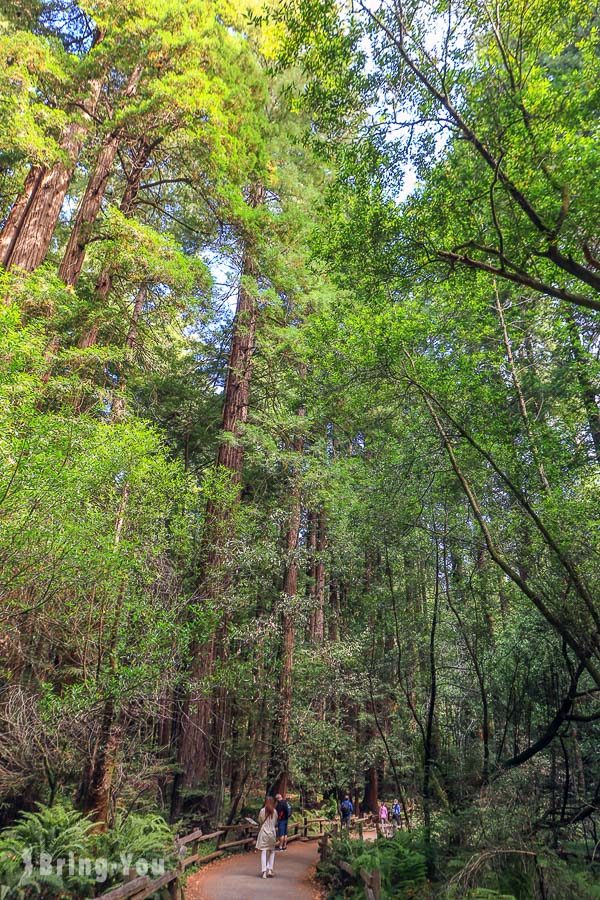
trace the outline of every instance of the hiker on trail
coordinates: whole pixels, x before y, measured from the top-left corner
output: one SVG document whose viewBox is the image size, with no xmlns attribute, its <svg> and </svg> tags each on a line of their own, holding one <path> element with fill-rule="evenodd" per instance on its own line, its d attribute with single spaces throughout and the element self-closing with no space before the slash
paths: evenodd
<svg viewBox="0 0 600 900">
<path fill-rule="evenodd" d="M 388 809 L 385 802 L 379 801 L 379 821 L 381 832 L 383 836 L 387 836 L 388 827 L 389 821 Z"/>
<path fill-rule="evenodd" d="M 258 818 L 259 830 L 256 842 L 256 849 L 261 851 L 261 870 L 262 878 L 274 877 L 273 870 L 277 837 L 276 833 L 277 823 L 277 815 L 275 807 L 275 800 L 271 797 L 267 797 L 264 806 L 260 811 Z"/>
<path fill-rule="evenodd" d="M 343 828 L 349 829 L 351 817 L 353 813 L 354 809 L 353 805 L 348 793 L 346 793 L 340 806 L 341 822 Z"/>
<path fill-rule="evenodd" d="M 276 796 L 277 827 L 278 845 L 277 849 L 283 851 L 287 849 L 288 833 L 288 822 L 292 812 L 292 806 L 288 800 L 279 793 Z"/>
<path fill-rule="evenodd" d="M 396 827 L 402 827 L 401 818 L 401 812 L 402 814 L 401 806 L 398 799 L 394 799 L 391 811 L 392 819 Z"/>
</svg>

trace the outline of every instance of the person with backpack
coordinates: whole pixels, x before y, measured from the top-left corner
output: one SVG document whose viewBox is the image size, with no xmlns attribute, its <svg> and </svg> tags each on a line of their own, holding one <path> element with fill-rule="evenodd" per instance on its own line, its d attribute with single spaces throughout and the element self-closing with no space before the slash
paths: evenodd
<svg viewBox="0 0 600 900">
<path fill-rule="evenodd" d="M 401 820 L 401 816 L 402 812 L 400 803 L 399 803 L 398 799 L 394 799 L 392 806 L 391 812 L 393 821 L 396 827 L 402 828 Z"/>
<path fill-rule="evenodd" d="M 343 828 L 349 829 L 351 817 L 354 811 L 354 808 L 352 802 L 348 793 L 346 793 L 340 805 L 341 823 Z"/>
<path fill-rule="evenodd" d="M 274 799 L 270 796 L 266 798 L 265 803 L 259 814 L 258 819 L 259 829 L 256 842 L 256 849 L 261 851 L 261 870 L 262 878 L 267 878 L 274 877 L 273 873 L 274 859 L 275 855 L 277 818 Z"/>
<path fill-rule="evenodd" d="M 288 823 L 293 811 L 291 803 L 279 793 L 276 796 L 277 827 L 278 845 L 277 849 L 283 851 L 287 849 L 288 833 Z"/>
</svg>

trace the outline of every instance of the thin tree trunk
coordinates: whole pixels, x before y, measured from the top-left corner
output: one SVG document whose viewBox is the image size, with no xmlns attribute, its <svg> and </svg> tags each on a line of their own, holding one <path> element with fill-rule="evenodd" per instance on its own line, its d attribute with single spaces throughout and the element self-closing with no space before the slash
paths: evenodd
<svg viewBox="0 0 600 900">
<path fill-rule="evenodd" d="M 127 184 L 120 203 L 120 211 L 129 218 L 134 210 L 137 196 L 140 188 L 142 175 L 151 153 L 157 142 L 151 143 L 145 138 L 141 138 L 127 180 Z M 104 265 L 96 285 L 96 295 L 99 309 L 103 308 L 112 289 L 114 274 L 114 269 L 109 263 Z M 94 346 L 97 342 L 102 317 L 98 316 L 86 332 L 81 336 L 78 345 L 82 349 Z"/>
<path fill-rule="evenodd" d="M 495 543 L 486 518 L 483 514 L 476 496 L 469 481 L 460 467 L 450 439 L 437 413 L 430 396 L 420 385 L 419 389 L 449 458 L 451 466 L 464 492 L 482 534 L 491 557 L 507 576 L 533 603 L 543 617 L 574 652 L 577 657 L 592 677 L 595 683 L 600 686 L 600 672 L 591 658 L 598 639 L 597 631 L 586 639 L 587 646 L 582 645 L 580 638 L 573 635 L 565 622 L 549 608 L 545 598 L 531 587 L 508 562 Z"/>
<path fill-rule="evenodd" d="M 368 809 L 371 813 L 376 814 L 378 810 L 378 796 L 379 792 L 378 781 L 378 772 L 377 767 L 374 763 L 365 771 L 365 783 L 362 807 Z"/>
<path fill-rule="evenodd" d="M 307 637 L 308 641 L 313 641 L 315 628 L 316 598 L 316 581 L 315 574 L 317 539 L 317 514 L 314 510 L 309 509 L 307 515 L 307 533 L 306 540 L 307 562 L 306 573 L 308 578 L 307 589 L 306 589 L 310 612 Z"/>
<path fill-rule="evenodd" d="M 514 389 L 517 397 L 520 414 L 528 437 L 531 450 L 543 489 L 548 492 L 550 486 L 544 468 L 532 427 L 516 366 L 509 334 L 502 305 L 496 283 L 494 282 L 495 305 L 502 331 L 503 339 Z"/>
<path fill-rule="evenodd" d="M 482 708 L 482 742 L 483 748 L 482 783 L 486 784 L 489 780 L 490 768 L 490 730 L 489 709 L 485 679 L 485 673 L 477 656 L 476 645 L 472 643 L 467 633 L 462 616 L 453 601 L 450 588 L 450 577 L 448 569 L 446 546 L 443 550 L 444 579 L 446 598 L 447 603 L 458 623 L 465 646 L 473 664 L 480 693 Z"/>
<path fill-rule="evenodd" d="M 327 545 L 325 518 L 324 510 L 320 509 L 316 516 L 315 524 L 316 536 L 316 557 L 314 563 L 314 592 L 315 606 L 313 624 L 313 631 L 311 636 L 313 643 L 320 644 L 324 643 L 325 631 L 325 570 L 324 555 Z"/>
<path fill-rule="evenodd" d="M 283 586 L 282 641 L 282 651 L 281 670 L 279 682 L 279 698 L 280 702 L 279 715 L 275 723 L 272 756 L 272 768 L 273 794 L 280 793 L 286 795 L 289 775 L 289 752 L 292 697 L 292 677 L 295 640 L 294 603 L 296 597 L 299 571 L 297 553 L 301 520 L 301 487 L 299 473 L 296 468 L 292 477 L 292 503 L 286 538 L 286 563 Z M 302 453 L 304 443 L 302 435 L 296 435 L 293 442 L 293 449 L 297 455 Z M 305 415 L 305 409 L 300 407 L 297 414 L 302 419 Z"/>
<path fill-rule="evenodd" d="M 434 726 L 435 708 L 437 696 L 437 681 L 436 654 L 435 646 L 439 604 L 439 548 L 436 541 L 436 562 L 434 600 L 434 605 L 430 631 L 429 652 L 430 686 L 426 723 L 424 749 L 423 794 L 424 840 L 427 857 L 427 863 L 430 876 L 433 872 L 433 863 L 431 841 L 431 807 L 432 793 L 431 786 L 433 766 L 435 762 L 433 754 L 434 748 Z"/>
</svg>

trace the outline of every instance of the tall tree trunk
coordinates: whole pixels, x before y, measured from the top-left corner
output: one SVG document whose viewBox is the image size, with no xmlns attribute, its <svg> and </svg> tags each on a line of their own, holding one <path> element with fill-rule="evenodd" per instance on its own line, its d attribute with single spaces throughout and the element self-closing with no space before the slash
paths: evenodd
<svg viewBox="0 0 600 900">
<path fill-rule="evenodd" d="M 537 442 L 534 435 L 515 361 L 510 338 L 501 301 L 496 283 L 494 282 L 495 304 L 503 336 L 503 340 L 506 352 L 513 385 L 517 397 L 520 414 L 528 437 L 530 447 L 537 469 L 542 486 L 545 491 L 549 490 L 550 486 L 547 478 Z"/>
<path fill-rule="evenodd" d="M 118 640 L 122 611 L 126 590 L 126 581 L 120 584 L 113 614 L 107 651 L 108 661 L 108 671 L 110 684 L 104 702 L 100 731 L 95 750 L 82 780 L 80 795 L 83 810 L 93 815 L 102 830 L 106 828 L 110 818 L 111 795 L 114 771 L 121 740 L 121 730 L 116 723 L 117 713 L 114 687 L 118 671 Z M 120 545 L 125 524 L 125 520 L 130 490 L 126 482 L 122 495 L 116 522 L 114 543 L 115 549 Z"/>
<path fill-rule="evenodd" d="M 137 343 L 139 322 L 147 296 L 147 284 L 142 284 L 139 288 L 135 299 L 129 326 L 125 341 L 126 358 L 124 364 L 119 366 L 118 371 L 118 383 L 113 396 L 113 401 L 111 415 L 111 421 L 116 422 L 120 421 L 124 418 L 126 402 L 125 400 L 126 378 L 124 367 L 128 365 L 128 360 Z"/>
<path fill-rule="evenodd" d="M 316 533 L 316 557 L 314 563 L 314 592 L 315 604 L 312 639 L 315 644 L 323 644 L 325 636 L 325 566 L 324 555 L 327 545 L 325 514 L 321 508 L 317 514 L 315 523 Z"/>
<path fill-rule="evenodd" d="M 310 613 L 308 627 L 307 639 L 312 642 L 315 628 L 316 594 L 316 583 L 315 572 L 317 540 L 317 514 L 313 509 L 309 509 L 307 514 L 306 539 L 307 563 L 306 572 L 308 579 L 307 589 L 306 590 Z"/>
<path fill-rule="evenodd" d="M 66 285 L 75 285 L 79 278 L 90 236 L 91 229 L 98 215 L 119 146 L 123 136 L 123 127 L 118 127 L 110 132 L 103 141 L 98 154 L 94 170 L 89 179 L 78 209 L 59 271 L 59 275 Z M 143 68 L 139 63 L 131 74 L 123 93 L 124 99 L 129 99 L 136 93 Z"/>
<path fill-rule="evenodd" d="M 466 648 L 473 665 L 480 693 L 482 708 L 482 726 L 481 730 L 483 759 L 482 764 L 482 783 L 486 784 L 489 780 L 490 770 L 490 720 L 485 671 L 477 655 L 477 643 L 470 638 L 462 616 L 457 605 L 453 602 L 450 581 L 450 573 L 448 567 L 448 551 L 444 542 L 443 547 L 443 573 L 446 601 L 457 622 Z M 458 555 L 451 554 L 451 558 L 455 559 Z"/>
<path fill-rule="evenodd" d="M 102 79 L 98 78 L 91 83 L 82 118 L 70 122 L 66 128 L 61 144 L 63 159 L 48 167 L 39 165 L 33 166 L 25 181 L 23 192 L 14 204 L 0 235 L 0 261 L 5 268 L 18 268 L 30 272 L 36 269 L 45 259 L 90 121 L 95 111 L 101 90 Z"/>
<path fill-rule="evenodd" d="M 229 360 L 224 402 L 222 427 L 224 432 L 231 436 L 221 442 L 218 450 L 217 465 L 229 469 L 233 482 L 241 484 L 244 450 L 240 438 L 248 417 L 250 391 L 258 309 L 257 299 L 244 283 L 244 279 L 258 279 L 259 271 L 254 250 L 248 241 L 244 255 L 241 273 L 242 279 L 239 287 Z M 253 186 L 249 200 L 250 206 L 256 208 L 264 203 L 264 186 L 259 183 Z"/>
<path fill-rule="evenodd" d="M 379 788 L 378 769 L 376 764 L 372 764 L 366 771 L 364 776 L 365 780 L 364 794 L 362 806 L 362 811 L 368 810 L 375 815 L 378 811 L 378 800 Z"/>
<path fill-rule="evenodd" d="M 271 765 L 272 771 L 270 778 L 273 794 L 279 793 L 286 794 L 289 775 L 289 753 L 292 698 L 292 677 L 295 640 L 294 603 L 296 597 L 299 571 L 297 553 L 301 521 L 301 487 L 299 474 L 297 467 L 292 474 L 292 502 L 285 543 L 286 561 L 283 586 L 282 641 L 282 654 L 279 684 L 279 716 L 274 725 Z M 293 442 L 293 449 L 297 455 L 302 453 L 304 443 L 302 435 L 296 435 Z M 297 414 L 302 418 L 306 415 L 304 408 L 300 407 Z"/>
<path fill-rule="evenodd" d="M 424 838 L 429 874 L 433 875 L 433 863 L 431 839 L 431 826 L 432 772 L 435 761 L 434 756 L 435 745 L 434 735 L 435 708 L 437 696 L 437 675 L 435 642 L 438 619 L 439 601 L 439 580 L 441 576 L 439 569 L 439 548 L 436 542 L 436 568 L 434 598 L 434 604 L 430 632 L 429 653 L 430 688 L 425 730 L 423 784 L 422 789 L 423 800 Z"/>
<path fill-rule="evenodd" d="M 100 733 L 97 745 L 88 769 L 84 776 L 80 792 L 83 807 L 86 812 L 93 812 L 94 816 L 104 829 L 110 817 L 110 801 L 115 763 L 121 741 L 121 730 L 115 720 L 117 713 L 114 695 L 110 692 L 104 703 Z M 122 608 L 126 590 L 126 582 L 121 582 L 108 646 L 109 668 L 112 680 L 116 678 L 118 667 L 117 647 Z M 137 294 L 125 343 L 126 350 L 131 351 L 135 346 L 139 321 L 147 293 L 146 285 L 142 285 Z M 120 371 L 117 393 L 113 400 L 111 422 L 118 422 L 122 420 L 125 410 L 125 374 Z M 120 545 L 129 496 L 129 485 L 125 484 L 115 531 L 115 548 Z"/>
<path fill-rule="evenodd" d="M 10 210 L 0 234 L 0 261 L 4 267 L 8 267 L 14 246 L 19 234 L 21 225 L 26 219 L 36 194 L 46 171 L 45 166 L 32 166 L 25 180 L 22 191 Z"/>
<path fill-rule="evenodd" d="M 248 237 L 243 258 L 232 337 L 224 401 L 222 427 L 226 438 L 220 442 L 216 465 L 227 470 L 231 482 L 237 489 L 232 506 L 225 506 L 211 500 L 207 504 L 204 563 L 198 591 L 199 602 L 216 598 L 226 589 L 229 578 L 226 568 L 226 548 L 232 526 L 233 510 L 240 499 L 244 452 L 241 437 L 248 415 L 252 369 L 258 311 L 258 304 L 253 290 L 249 290 L 245 280 L 258 278 L 259 270 L 252 242 Z M 222 750 L 221 746 L 213 747 L 211 737 L 212 724 L 219 713 L 220 700 L 200 685 L 213 674 L 217 647 L 215 632 L 209 640 L 192 648 L 191 678 L 198 686 L 198 696 L 187 698 L 181 724 L 181 738 L 178 756 L 183 772 L 183 786 L 188 787 L 206 778 L 211 763 Z M 257 183 L 251 189 L 249 203 L 255 209 L 264 203 L 264 185 Z M 218 629 L 218 635 L 224 645 L 225 627 L 222 622 Z M 176 799 L 173 806 L 176 810 L 181 808 L 181 801 Z"/>
<path fill-rule="evenodd" d="M 329 607 L 328 636 L 329 640 L 333 642 L 337 641 L 339 637 L 340 608 L 339 587 L 338 583 L 335 579 L 331 579 L 329 583 Z"/>
</svg>

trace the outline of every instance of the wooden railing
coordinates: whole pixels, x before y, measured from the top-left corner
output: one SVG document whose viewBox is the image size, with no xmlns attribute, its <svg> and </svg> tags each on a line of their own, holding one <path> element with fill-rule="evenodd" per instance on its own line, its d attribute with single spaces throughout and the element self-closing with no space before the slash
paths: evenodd
<svg viewBox="0 0 600 900">
<path fill-rule="evenodd" d="M 363 883 L 367 900 L 381 900 L 381 871 L 377 869 L 370 872 L 362 867 L 357 874 L 352 866 L 344 860 L 337 860 L 336 864 L 340 870 L 351 876 L 355 879 L 359 878 Z M 319 854 L 322 862 L 329 857 L 331 850 L 330 846 L 331 838 L 339 833 L 339 826 L 337 822 L 332 825 L 331 830 L 323 834 L 319 842 Z M 356 830 L 362 840 L 364 827 L 374 823 L 374 816 L 368 816 L 361 819 L 352 820 L 349 827 L 350 832 Z"/>
<path fill-rule="evenodd" d="M 199 829 L 175 841 L 177 853 L 179 857 L 177 867 L 155 879 L 145 875 L 134 878 L 101 895 L 101 900 L 144 900 L 163 888 L 168 888 L 170 897 L 174 900 L 182 900 L 181 881 L 186 869 L 195 864 L 205 864 L 223 855 L 227 851 L 255 843 L 257 827 L 254 823 L 247 821 L 231 825 L 218 826 L 216 831 L 206 834 Z M 201 843 L 215 840 L 215 851 L 203 855 L 198 851 Z M 243 837 L 232 841 L 222 840 L 232 831 L 243 832 Z"/>
<path fill-rule="evenodd" d="M 202 865 L 222 856 L 226 852 L 255 844 L 258 827 L 250 818 L 236 824 L 218 826 L 217 830 L 206 835 L 199 829 L 181 838 L 177 838 L 175 843 L 179 859 L 177 867 L 153 880 L 147 875 L 136 877 L 102 894 L 99 900 L 144 900 L 163 888 L 167 888 L 172 900 L 181 900 L 182 896 L 181 882 L 187 868 L 193 865 Z M 327 829 L 338 823 L 325 818 L 310 818 L 304 815 L 302 821 L 291 823 L 288 843 L 299 839 L 308 840 L 321 838 L 328 833 Z M 203 855 L 198 851 L 201 843 L 215 840 L 215 851 Z M 241 832 L 243 837 L 223 841 L 230 833 L 236 831 Z M 318 827 L 318 833 L 311 832 Z"/>
</svg>

